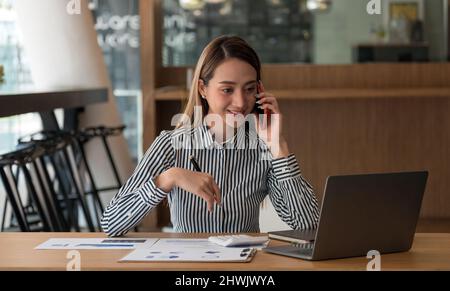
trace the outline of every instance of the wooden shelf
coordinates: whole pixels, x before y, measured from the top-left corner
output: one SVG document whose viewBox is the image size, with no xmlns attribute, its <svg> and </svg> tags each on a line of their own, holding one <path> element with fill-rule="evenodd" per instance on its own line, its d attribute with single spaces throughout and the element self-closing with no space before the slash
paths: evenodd
<svg viewBox="0 0 450 291">
<path fill-rule="evenodd" d="M 450 87 L 446 88 L 409 88 L 387 89 L 315 89 L 293 90 L 270 90 L 271 93 L 281 100 L 285 100 L 334 99 L 370 98 L 409 98 L 413 97 L 422 98 L 445 97 L 450 97 Z M 188 96 L 188 91 L 181 88 L 161 88 L 156 91 L 155 97 L 157 101 L 180 101 L 186 99 Z"/>
</svg>

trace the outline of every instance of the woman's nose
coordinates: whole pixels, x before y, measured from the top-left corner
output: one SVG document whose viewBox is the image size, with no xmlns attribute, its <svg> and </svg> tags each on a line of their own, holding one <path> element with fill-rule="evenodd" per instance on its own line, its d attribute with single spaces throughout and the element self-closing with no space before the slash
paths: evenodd
<svg viewBox="0 0 450 291">
<path fill-rule="evenodd" d="M 239 108 L 243 108 L 246 102 L 246 99 L 247 97 L 244 90 L 239 90 L 235 92 L 237 93 L 233 95 L 233 104 L 234 106 Z"/>
</svg>

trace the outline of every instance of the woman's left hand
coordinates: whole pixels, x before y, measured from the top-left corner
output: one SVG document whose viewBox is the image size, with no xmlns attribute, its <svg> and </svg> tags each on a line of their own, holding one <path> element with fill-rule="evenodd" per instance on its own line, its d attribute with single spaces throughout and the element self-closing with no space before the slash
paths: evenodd
<svg viewBox="0 0 450 291">
<path fill-rule="evenodd" d="M 257 104 L 259 108 L 271 112 L 267 117 L 266 113 L 263 118 L 263 116 L 257 116 L 257 132 L 260 138 L 270 147 L 272 154 L 274 158 L 285 157 L 289 155 L 289 151 L 285 140 L 282 133 L 282 117 L 277 100 L 275 96 L 265 91 L 264 86 L 261 81 L 258 85 L 259 87 L 259 98 L 257 98 Z"/>
</svg>

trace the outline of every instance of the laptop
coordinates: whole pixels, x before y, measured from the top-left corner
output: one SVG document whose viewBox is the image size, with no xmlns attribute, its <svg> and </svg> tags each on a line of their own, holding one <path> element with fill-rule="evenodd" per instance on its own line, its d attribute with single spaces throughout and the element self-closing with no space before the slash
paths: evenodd
<svg viewBox="0 0 450 291">
<path fill-rule="evenodd" d="M 390 173 L 336 176 L 331 176 L 327 178 L 321 209 L 319 223 L 314 235 L 314 242 L 268 247 L 262 250 L 270 253 L 309 260 L 321 260 L 365 256 L 371 250 L 376 250 L 382 253 L 404 252 L 410 250 L 414 237 L 428 175 L 426 171 L 413 172 Z M 305 240 L 311 239 L 311 231 L 305 231 Z M 300 238 L 302 231 L 293 230 Z"/>
</svg>

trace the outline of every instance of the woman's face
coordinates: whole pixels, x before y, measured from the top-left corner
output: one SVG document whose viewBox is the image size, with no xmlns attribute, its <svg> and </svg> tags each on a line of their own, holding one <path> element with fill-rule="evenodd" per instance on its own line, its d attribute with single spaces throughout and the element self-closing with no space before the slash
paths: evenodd
<svg viewBox="0 0 450 291">
<path fill-rule="evenodd" d="M 202 95 L 205 96 L 209 106 L 209 110 L 208 114 L 217 114 L 221 116 L 228 126 L 236 127 L 235 123 L 227 122 L 226 115 L 235 116 L 241 113 L 244 117 L 251 113 L 255 105 L 257 90 L 257 72 L 251 65 L 244 61 L 235 58 L 231 58 L 226 60 L 215 69 L 214 76 L 206 87 L 201 80 L 199 86 Z"/>
</svg>

